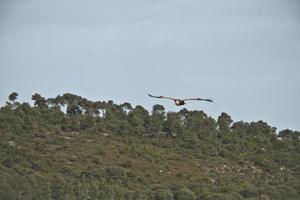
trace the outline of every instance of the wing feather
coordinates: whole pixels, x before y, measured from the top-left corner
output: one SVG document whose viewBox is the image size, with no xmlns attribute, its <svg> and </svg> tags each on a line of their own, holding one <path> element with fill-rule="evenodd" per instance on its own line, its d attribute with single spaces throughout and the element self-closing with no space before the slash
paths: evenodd
<svg viewBox="0 0 300 200">
<path fill-rule="evenodd" d="M 148 93 L 148 96 L 155 98 L 159 98 L 168 99 L 174 100 L 176 99 L 168 97 L 162 96 L 155 96 Z"/>
<path fill-rule="evenodd" d="M 197 100 L 204 101 L 213 102 L 213 100 L 211 99 L 195 98 L 190 98 L 186 99 L 182 99 L 185 101 L 193 100 Z"/>
</svg>

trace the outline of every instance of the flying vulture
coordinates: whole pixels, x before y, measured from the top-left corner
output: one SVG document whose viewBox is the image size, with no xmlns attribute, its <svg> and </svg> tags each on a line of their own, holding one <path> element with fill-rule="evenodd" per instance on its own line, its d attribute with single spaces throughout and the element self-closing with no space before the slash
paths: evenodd
<svg viewBox="0 0 300 200">
<path fill-rule="evenodd" d="M 193 100 L 197 100 L 204 101 L 213 102 L 213 100 L 211 99 L 194 98 L 183 99 L 173 98 L 162 96 L 154 96 L 150 94 L 147 95 L 154 98 L 156 98 L 169 99 L 174 101 L 176 106 L 181 106 L 185 104 L 185 101 Z"/>
</svg>

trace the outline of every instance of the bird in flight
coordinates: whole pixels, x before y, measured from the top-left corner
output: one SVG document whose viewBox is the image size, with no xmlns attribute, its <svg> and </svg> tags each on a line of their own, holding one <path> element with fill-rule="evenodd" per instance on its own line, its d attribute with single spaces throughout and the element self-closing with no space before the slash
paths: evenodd
<svg viewBox="0 0 300 200">
<path fill-rule="evenodd" d="M 155 98 L 169 99 L 174 101 L 175 105 L 177 106 L 181 106 L 187 104 L 184 102 L 192 100 L 197 100 L 204 101 L 213 102 L 213 100 L 211 99 L 195 98 L 181 99 L 168 97 L 162 96 L 155 96 L 148 93 L 148 96 Z"/>
</svg>

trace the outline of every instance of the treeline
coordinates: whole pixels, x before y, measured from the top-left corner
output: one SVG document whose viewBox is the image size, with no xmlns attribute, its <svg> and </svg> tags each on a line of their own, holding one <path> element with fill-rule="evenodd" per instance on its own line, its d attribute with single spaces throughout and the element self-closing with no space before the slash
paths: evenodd
<svg viewBox="0 0 300 200">
<path fill-rule="evenodd" d="M 39 131 L 69 131 L 100 130 L 117 134 L 135 134 L 149 136 L 159 135 L 172 136 L 179 136 L 186 135 L 191 132 L 197 131 L 199 138 L 217 134 L 220 136 L 232 132 L 237 135 L 253 135 L 276 137 L 295 140 L 299 139 L 299 132 L 286 129 L 276 134 L 276 128 L 269 125 L 262 121 L 248 123 L 243 121 L 233 122 L 230 116 L 226 113 L 221 113 L 217 120 L 209 116 L 202 111 L 189 111 L 185 108 L 177 112 L 165 112 L 165 108 L 161 105 L 154 105 L 151 113 L 140 105 L 133 108 L 130 103 L 125 103 L 118 105 L 111 101 L 98 101 L 94 102 L 73 94 L 67 93 L 56 97 L 47 99 L 36 93 L 31 97 L 34 102 L 34 107 L 31 107 L 29 103 L 21 103 L 17 101 L 18 94 L 14 92 L 9 97 L 10 102 L 6 102 L 6 106 L 1 108 L 1 130 L 10 131 L 17 134 L 26 133 L 32 133 L 36 129 Z"/>
<path fill-rule="evenodd" d="M 151 112 L 139 105 L 132 108 L 131 103 L 116 104 L 112 101 L 93 101 L 68 93 L 52 98 L 46 98 L 38 94 L 31 95 L 35 106 L 17 101 L 18 93 L 10 94 L 6 103 L 0 110 L 1 157 L 0 172 L 0 198 L 7 199 L 151 199 L 155 200 L 190 199 L 298 199 L 300 188 L 299 174 L 300 170 L 300 132 L 286 129 L 276 133 L 276 128 L 262 121 L 254 122 L 234 122 L 227 113 L 221 113 L 217 120 L 202 111 L 190 111 L 184 108 L 178 112 L 166 112 L 162 105 L 154 105 Z M 191 163 L 190 167 L 182 169 L 178 166 L 185 166 L 185 163 Z M 40 187 L 41 182 L 46 184 Z M 57 155 L 59 159 L 52 156 Z"/>
</svg>

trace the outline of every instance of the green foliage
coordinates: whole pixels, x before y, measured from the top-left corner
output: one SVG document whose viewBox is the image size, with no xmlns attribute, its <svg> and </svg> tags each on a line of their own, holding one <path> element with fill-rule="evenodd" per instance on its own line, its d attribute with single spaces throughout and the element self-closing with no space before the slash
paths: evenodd
<svg viewBox="0 0 300 200">
<path fill-rule="evenodd" d="M 195 193 L 190 190 L 187 188 L 181 188 L 177 190 L 173 193 L 175 193 L 174 198 L 174 200 L 196 200 L 197 197 L 196 197 Z"/>
<path fill-rule="evenodd" d="M 286 129 L 276 135 L 275 128 L 262 121 L 254 122 L 233 122 L 228 114 L 222 113 L 216 120 L 201 111 L 190 111 L 184 108 L 179 112 L 166 112 L 162 105 L 154 105 L 151 113 L 139 105 L 134 108 L 128 103 L 116 104 L 112 101 L 104 102 L 98 101 L 94 102 L 73 94 L 68 93 L 47 99 L 39 94 L 33 94 L 34 106 L 16 101 L 17 93 L 9 95 L 10 102 L 0 108 L 0 199 L 95 199 L 156 200 L 243 199 L 299 199 L 300 193 L 300 156 L 300 132 Z"/>
<path fill-rule="evenodd" d="M 161 188 L 156 189 L 153 193 L 154 195 L 154 199 L 157 200 L 173 200 L 174 198 L 174 196 L 171 190 L 169 189 Z"/>
<path fill-rule="evenodd" d="M 240 194 L 236 193 L 217 193 L 215 194 L 210 195 L 206 198 L 204 199 L 208 200 L 242 200 L 244 199 Z"/>
<path fill-rule="evenodd" d="M 181 116 L 180 113 L 170 112 L 168 113 L 167 114 L 167 118 L 164 122 L 164 129 L 168 136 L 173 136 L 175 137 L 179 135 L 182 135 L 183 131 L 183 125 L 181 120 Z"/>
<path fill-rule="evenodd" d="M 17 99 L 18 93 L 14 92 L 10 94 L 8 98 L 10 101 L 15 101 Z"/>
<path fill-rule="evenodd" d="M 152 114 L 150 124 L 150 132 L 154 134 L 155 135 L 162 133 L 163 133 L 165 117 L 165 108 L 161 105 L 156 104 L 156 105 L 153 106 Z"/>
<path fill-rule="evenodd" d="M 39 94 L 38 93 L 34 93 L 36 94 L 32 95 L 32 100 L 34 101 L 34 105 L 38 106 L 38 108 L 43 109 L 43 108 L 47 108 L 46 99 Z"/>
<path fill-rule="evenodd" d="M 220 132 L 225 133 L 229 132 L 231 127 L 231 124 L 233 121 L 230 116 L 226 113 L 222 112 L 220 116 L 218 118 L 217 122 Z"/>
<path fill-rule="evenodd" d="M 137 105 L 129 114 L 129 123 L 131 127 L 134 127 L 132 131 L 134 133 L 140 135 L 149 134 L 149 132 L 147 130 L 149 124 L 150 118 L 148 111 L 141 106 Z"/>
</svg>

